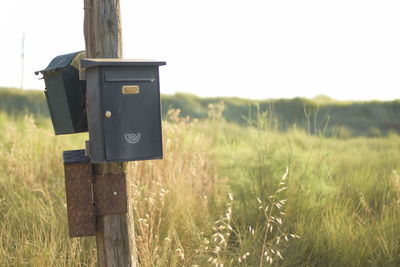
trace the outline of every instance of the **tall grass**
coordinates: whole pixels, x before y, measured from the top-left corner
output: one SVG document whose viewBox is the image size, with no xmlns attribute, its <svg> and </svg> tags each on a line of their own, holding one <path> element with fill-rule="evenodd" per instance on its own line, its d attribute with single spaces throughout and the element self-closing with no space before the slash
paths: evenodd
<svg viewBox="0 0 400 267">
<path fill-rule="evenodd" d="M 215 103 L 209 107 L 208 120 L 198 121 L 180 117 L 179 110 L 171 110 L 163 126 L 165 159 L 156 161 L 133 162 L 128 165 L 129 174 L 135 178 L 132 185 L 137 243 L 141 266 L 400 266 L 400 176 L 400 138 L 396 135 L 380 138 L 326 138 L 310 135 L 294 128 L 284 133 L 278 132 L 270 117 L 260 113 L 253 127 L 241 127 L 224 121 L 222 117 L 223 106 Z M 69 136 L 54 136 L 49 122 L 37 122 L 29 115 L 16 121 L 0 112 L 0 161 L 0 266 L 94 266 L 96 262 L 94 238 L 68 238 L 63 169 L 61 158 L 61 150 L 82 148 L 86 134 Z"/>
<path fill-rule="evenodd" d="M 82 136 L 61 139 L 54 137 L 49 125 L 45 128 L 39 128 L 31 117 L 26 117 L 16 122 L 0 113 L 0 130 L 2 134 L 0 144 L 0 266 L 77 266 L 94 265 L 94 255 L 93 247 L 89 239 L 69 239 L 67 236 L 65 198 L 64 192 L 63 169 L 61 163 L 61 151 L 67 147 L 71 148 L 76 147 L 76 143 Z"/>
<path fill-rule="evenodd" d="M 280 266 L 398 266 L 400 262 L 400 227 L 398 223 L 400 211 L 398 177 L 400 154 L 400 138 L 396 134 L 386 138 L 356 138 L 352 139 L 326 138 L 308 135 L 304 132 L 294 129 L 284 134 L 276 132 L 273 128 L 257 127 L 244 130 L 238 127 L 231 127 L 230 132 L 216 150 L 221 172 L 230 177 L 230 186 L 238 197 L 241 225 L 253 225 L 257 223 L 257 214 L 251 210 L 252 196 L 257 195 L 267 196 L 273 192 L 277 174 L 284 166 L 289 166 L 288 189 L 285 193 L 287 200 L 286 211 L 286 224 L 288 230 L 302 236 L 287 247 L 284 260 Z M 268 120 L 268 116 L 260 119 Z"/>
</svg>

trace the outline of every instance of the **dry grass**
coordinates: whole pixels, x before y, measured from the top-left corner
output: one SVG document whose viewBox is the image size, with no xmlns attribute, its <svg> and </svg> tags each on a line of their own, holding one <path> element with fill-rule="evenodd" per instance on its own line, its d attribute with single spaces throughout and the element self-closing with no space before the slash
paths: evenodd
<svg viewBox="0 0 400 267">
<path fill-rule="evenodd" d="M 164 159 L 160 161 L 135 162 L 129 164 L 129 173 L 135 177 L 135 183 L 131 185 L 134 193 L 134 208 L 138 241 L 139 256 L 142 266 L 173 266 L 178 265 L 187 266 L 191 264 L 196 256 L 195 250 L 199 242 L 198 230 L 206 225 L 210 219 L 209 208 L 210 202 L 218 201 L 212 196 L 217 196 L 220 189 L 217 183 L 219 179 L 216 175 L 215 167 L 210 159 L 210 151 L 211 139 L 204 135 L 196 132 L 197 122 L 184 118 L 179 118 L 179 110 L 171 110 L 168 117 L 169 121 L 164 123 Z"/>
<path fill-rule="evenodd" d="M 133 190 L 135 222 L 141 266 L 400 266 L 400 228 L 398 222 L 400 218 L 400 179 L 398 174 L 400 158 L 400 138 L 396 136 L 376 139 L 329 139 L 307 135 L 297 130 L 281 133 L 274 131 L 274 124 L 259 118 L 253 127 L 244 128 L 228 124 L 221 119 L 222 104 L 214 104 L 210 109 L 210 118 L 205 121 L 193 121 L 188 118 L 181 118 L 177 110 L 170 111 L 168 120 L 163 124 L 165 160 L 129 163 L 128 170 L 134 177 Z M 0 113 L 0 129 L 2 133 L 0 144 L 0 266 L 95 266 L 96 258 L 93 238 L 70 239 L 67 235 L 64 181 L 61 150 L 81 148 L 87 136 L 83 135 L 55 137 L 48 124 L 40 126 L 29 116 L 16 121 Z M 284 172 L 288 165 L 290 172 Z"/>
</svg>

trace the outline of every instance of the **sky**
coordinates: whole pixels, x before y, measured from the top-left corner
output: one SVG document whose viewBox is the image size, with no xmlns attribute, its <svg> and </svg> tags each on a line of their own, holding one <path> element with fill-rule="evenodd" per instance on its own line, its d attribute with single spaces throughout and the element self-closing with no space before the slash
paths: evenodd
<svg viewBox="0 0 400 267">
<path fill-rule="evenodd" d="M 166 61 L 168 65 L 160 67 L 161 93 L 168 94 L 182 92 L 205 96 L 233 96 L 256 99 L 306 97 L 312 98 L 318 95 L 326 95 L 339 100 L 391 100 L 400 98 L 400 1 L 382 0 L 278 0 L 274 1 L 266 0 L 121 0 L 124 59 L 146 58 Z M 44 69 L 55 56 L 77 51 L 84 50 L 83 23 L 83 0 L 15 0 L 11 1 L 2 0 L 0 21 L 1 43 L 0 87 L 22 87 L 26 89 L 44 89 L 44 82 L 34 75 L 34 71 Z M 21 56 L 23 35 L 25 35 L 23 70 Z"/>
</svg>

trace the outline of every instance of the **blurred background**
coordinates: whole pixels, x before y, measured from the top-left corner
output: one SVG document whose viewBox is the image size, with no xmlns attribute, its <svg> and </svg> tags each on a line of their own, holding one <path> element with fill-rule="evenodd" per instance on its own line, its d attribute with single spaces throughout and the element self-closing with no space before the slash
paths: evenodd
<svg viewBox="0 0 400 267">
<path fill-rule="evenodd" d="M 201 96 L 233 96 L 255 99 L 303 97 L 312 98 L 318 95 L 324 95 L 340 100 L 392 100 L 398 98 L 400 65 L 400 36 L 398 32 L 400 2 L 391 0 L 377 1 L 352 0 L 324 1 L 311 0 L 299 1 L 225 0 L 211 1 L 157 0 L 139 1 L 121 0 L 124 58 L 149 58 L 167 61 L 168 66 L 161 69 L 162 93 L 186 92 Z M 44 84 L 35 77 L 34 71 L 45 68 L 55 56 L 84 49 L 83 30 L 83 1 L 51 0 L 32 1 L 17 0 L 4 2 L 0 25 L 3 41 L 1 45 L 1 57 L 5 63 L 0 66 L 0 86 L 30 89 L 43 89 Z"/>
</svg>

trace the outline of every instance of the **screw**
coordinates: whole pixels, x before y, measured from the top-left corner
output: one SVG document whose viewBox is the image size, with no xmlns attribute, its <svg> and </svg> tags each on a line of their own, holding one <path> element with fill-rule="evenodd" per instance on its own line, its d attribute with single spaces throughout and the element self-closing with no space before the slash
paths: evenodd
<svg viewBox="0 0 400 267">
<path fill-rule="evenodd" d="M 112 114 L 111 115 L 111 111 L 106 111 L 105 114 L 106 117 L 109 118 L 110 118 Z"/>
</svg>

